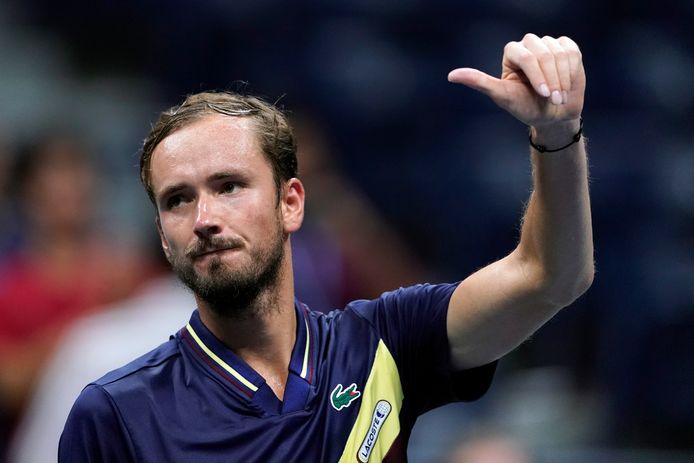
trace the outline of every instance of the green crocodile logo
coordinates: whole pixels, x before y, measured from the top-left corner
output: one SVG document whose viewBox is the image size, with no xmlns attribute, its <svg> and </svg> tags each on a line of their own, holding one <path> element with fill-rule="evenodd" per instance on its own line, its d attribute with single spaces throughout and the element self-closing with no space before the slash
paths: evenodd
<svg viewBox="0 0 694 463">
<path fill-rule="evenodd" d="M 361 392 L 357 390 L 357 387 L 355 383 L 352 383 L 348 388 L 344 389 L 343 388 L 342 384 L 338 384 L 332 391 L 330 400 L 333 407 L 338 411 L 344 408 L 349 406 L 354 400 L 361 396 Z"/>
</svg>

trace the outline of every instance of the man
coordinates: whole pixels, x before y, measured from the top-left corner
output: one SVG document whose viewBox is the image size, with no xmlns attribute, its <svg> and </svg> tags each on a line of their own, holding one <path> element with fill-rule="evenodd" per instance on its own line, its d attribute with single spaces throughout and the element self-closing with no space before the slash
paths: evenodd
<svg viewBox="0 0 694 463">
<path fill-rule="evenodd" d="M 561 308 L 569 304 L 587 289 L 593 278 L 592 244 L 585 150 L 580 131 L 585 77 L 578 46 L 566 36 L 558 39 L 529 35 L 505 47 L 501 80 L 472 69 L 455 69 L 448 79 L 482 91 L 531 129 L 534 188 L 525 214 L 520 242 L 511 254 L 469 276 L 459 284 L 421 285 L 397 290 L 372 301 L 356 301 L 329 315 L 316 314 L 294 299 L 290 236 L 302 223 L 305 191 L 296 174 L 293 137 L 284 117 L 272 107 L 252 97 L 210 93 L 190 96 L 182 105 L 161 115 L 144 144 L 141 177 L 155 206 L 162 247 L 175 272 L 193 290 L 198 307 L 187 326 L 159 348 L 87 386 L 74 405 L 60 441 L 59 461 L 83 462 L 362 461 L 405 461 L 407 440 L 416 417 L 429 409 L 456 400 L 474 400 L 487 390 L 497 359 L 516 347 Z"/>
</svg>

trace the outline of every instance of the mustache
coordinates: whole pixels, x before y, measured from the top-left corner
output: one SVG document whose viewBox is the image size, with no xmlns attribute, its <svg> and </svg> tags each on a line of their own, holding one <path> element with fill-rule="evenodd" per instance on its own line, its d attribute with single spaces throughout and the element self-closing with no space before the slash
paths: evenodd
<svg viewBox="0 0 694 463">
<path fill-rule="evenodd" d="M 185 255 L 189 258 L 194 258 L 200 255 L 210 252 L 222 249 L 227 249 L 241 247 L 243 244 L 242 240 L 235 238 L 214 238 L 208 239 L 204 238 L 198 240 L 185 250 Z"/>
</svg>

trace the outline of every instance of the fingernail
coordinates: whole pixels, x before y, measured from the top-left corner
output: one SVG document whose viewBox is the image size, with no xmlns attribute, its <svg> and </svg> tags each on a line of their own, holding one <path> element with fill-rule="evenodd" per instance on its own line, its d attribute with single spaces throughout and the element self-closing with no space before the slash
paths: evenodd
<svg viewBox="0 0 694 463">
<path fill-rule="evenodd" d="M 542 83 L 539 88 L 541 96 L 548 97 L 550 96 L 550 92 L 548 86 L 544 83 Z"/>
<path fill-rule="evenodd" d="M 562 90 L 562 98 L 563 96 L 562 102 L 563 104 L 567 104 L 568 102 L 568 91 L 564 90 L 563 92 Z"/>
<path fill-rule="evenodd" d="M 554 90 L 551 95 L 551 99 L 552 103 L 556 105 L 560 105 L 562 102 L 562 97 L 560 93 L 561 92 Z"/>
</svg>

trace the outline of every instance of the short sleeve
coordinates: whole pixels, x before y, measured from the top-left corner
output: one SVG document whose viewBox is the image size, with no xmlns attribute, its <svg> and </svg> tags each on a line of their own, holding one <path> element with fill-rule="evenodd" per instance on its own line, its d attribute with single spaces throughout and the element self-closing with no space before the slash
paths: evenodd
<svg viewBox="0 0 694 463">
<path fill-rule="evenodd" d="M 386 293 L 372 301 L 357 301 L 349 306 L 370 322 L 393 356 L 397 365 L 405 397 L 415 409 L 417 415 L 450 402 L 477 400 L 488 390 L 496 367 L 496 362 L 476 368 L 459 371 L 452 366 L 446 324 L 449 301 L 458 283 L 433 285 L 422 284 Z"/>
<path fill-rule="evenodd" d="M 84 389 L 76 401 L 69 415 L 59 442 L 58 463 L 114 463 L 135 462 L 134 453 L 126 430 L 108 393 L 100 385 L 92 384 Z"/>
</svg>

